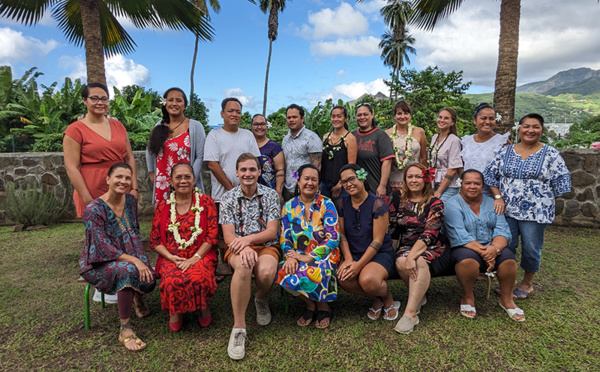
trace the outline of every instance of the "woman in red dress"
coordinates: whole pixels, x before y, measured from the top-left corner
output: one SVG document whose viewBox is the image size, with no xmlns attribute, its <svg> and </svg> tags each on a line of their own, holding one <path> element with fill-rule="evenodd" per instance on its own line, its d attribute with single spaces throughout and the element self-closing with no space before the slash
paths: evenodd
<svg viewBox="0 0 600 372">
<path fill-rule="evenodd" d="M 211 314 L 207 304 L 216 290 L 215 271 L 217 264 L 216 250 L 212 248 L 218 241 L 217 211 L 214 201 L 195 187 L 195 179 L 192 167 L 187 162 L 173 165 L 171 172 L 171 185 L 174 190 L 166 201 L 162 201 L 156 206 L 151 233 L 151 247 L 159 253 L 155 271 L 160 278 L 161 306 L 170 316 L 169 326 L 174 333 L 180 330 L 183 323 L 183 313 L 200 310 L 198 321 L 202 327 L 207 327 L 211 321 Z"/>
</svg>

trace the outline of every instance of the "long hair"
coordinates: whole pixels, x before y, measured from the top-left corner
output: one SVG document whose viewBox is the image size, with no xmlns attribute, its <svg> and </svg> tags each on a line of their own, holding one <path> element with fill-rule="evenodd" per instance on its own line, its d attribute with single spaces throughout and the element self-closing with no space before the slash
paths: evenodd
<svg viewBox="0 0 600 372">
<path fill-rule="evenodd" d="M 333 107 L 330 112 L 330 118 L 333 113 L 333 111 L 337 109 L 341 109 L 343 113 L 345 119 L 344 123 L 344 127 L 346 130 L 350 130 L 349 129 L 347 121 L 348 117 L 347 110 L 344 106 L 338 105 L 337 105 Z"/>
<path fill-rule="evenodd" d="M 427 169 L 425 166 L 420 163 L 413 162 L 413 163 L 408 164 L 404 170 L 403 179 L 403 183 L 401 189 L 401 199 L 402 207 L 407 209 L 409 199 L 411 195 L 411 191 L 408 189 L 407 182 L 407 174 L 409 169 L 415 167 L 423 171 Z M 420 210 L 430 202 L 434 195 L 432 184 L 432 182 L 425 182 L 425 184 L 422 193 L 423 201 L 417 204 L 417 210 Z"/>
<path fill-rule="evenodd" d="M 450 133 L 456 135 L 454 136 L 458 136 L 457 131 L 457 113 L 453 108 L 449 107 L 444 107 L 439 111 L 438 116 L 443 111 L 447 111 L 450 115 L 453 122 L 453 124 L 450 128 Z"/>
<path fill-rule="evenodd" d="M 170 124 L 170 117 L 166 108 L 166 105 L 161 105 L 162 119 L 161 123 L 153 128 L 150 134 L 147 148 L 150 152 L 156 156 L 158 156 L 158 154 L 163 147 L 169 135 L 169 128 L 166 124 Z M 175 91 L 180 92 L 183 96 L 185 108 L 188 106 L 188 102 L 187 97 L 185 93 L 182 89 L 175 87 L 169 89 L 163 94 L 163 98 L 166 99 L 171 91 Z"/>
</svg>

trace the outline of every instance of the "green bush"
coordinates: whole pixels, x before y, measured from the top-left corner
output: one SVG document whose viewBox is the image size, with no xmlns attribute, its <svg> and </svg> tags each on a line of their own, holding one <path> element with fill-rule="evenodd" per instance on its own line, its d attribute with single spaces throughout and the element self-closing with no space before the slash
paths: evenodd
<svg viewBox="0 0 600 372">
<path fill-rule="evenodd" d="M 34 152 L 62 152 L 63 148 L 62 144 L 63 136 L 61 133 L 52 133 L 50 134 L 46 134 L 44 137 L 37 139 L 31 151 Z"/>
<path fill-rule="evenodd" d="M 14 183 L 8 182 L 6 186 L 7 194 L 7 203 L 5 212 L 8 218 L 20 224 L 23 224 L 25 228 L 31 226 L 43 224 L 47 224 L 55 220 L 63 214 L 64 210 L 52 192 L 44 192 L 36 185 L 28 184 L 25 190 L 21 189 L 17 189 Z"/>
<path fill-rule="evenodd" d="M 133 151 L 141 150 L 145 150 L 146 149 L 150 133 L 150 131 L 142 131 L 144 132 L 133 133 L 129 133 L 129 138 L 131 145 Z"/>
</svg>

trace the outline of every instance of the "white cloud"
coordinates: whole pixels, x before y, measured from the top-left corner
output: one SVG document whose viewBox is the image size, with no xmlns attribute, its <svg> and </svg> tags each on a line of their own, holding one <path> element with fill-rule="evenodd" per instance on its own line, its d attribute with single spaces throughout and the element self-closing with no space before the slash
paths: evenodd
<svg viewBox="0 0 600 372">
<path fill-rule="evenodd" d="M 311 43 L 310 48 L 311 54 L 317 56 L 322 56 L 342 55 L 351 56 L 368 56 L 380 53 L 378 45 L 380 40 L 372 36 L 368 37 L 361 37 L 357 39 L 339 39 L 335 41 L 323 41 Z"/>
<path fill-rule="evenodd" d="M 384 93 L 389 91 L 389 87 L 385 84 L 383 78 L 379 78 L 375 80 L 370 82 L 354 82 L 349 84 L 345 84 L 339 85 L 333 87 L 331 96 L 336 97 L 343 96 L 353 100 L 358 98 L 366 93 L 374 95 L 380 92 Z"/>
<path fill-rule="evenodd" d="M 16 31 L 8 27 L 4 27 L 0 29 L 0 45 L 2 46 L 0 49 L 0 64 L 7 64 L 13 62 L 27 62 L 33 64 L 42 56 L 46 55 L 61 45 L 56 41 L 52 39 L 45 42 L 35 38 L 27 36 L 23 36 L 22 32 Z"/>
<path fill-rule="evenodd" d="M 347 71 L 346 71 L 343 69 L 339 70 L 336 74 L 336 76 L 339 78 L 345 78 L 347 75 Z"/>
<path fill-rule="evenodd" d="M 234 97 L 239 99 L 243 106 L 243 110 L 246 110 L 248 108 L 256 108 L 257 103 L 255 99 L 252 95 L 248 95 L 244 94 L 243 90 L 239 88 L 231 88 L 223 91 L 224 95 L 227 97 Z"/>
<path fill-rule="evenodd" d="M 322 9 L 321 11 L 315 13 L 309 12 L 308 21 L 312 26 L 303 25 L 299 31 L 300 36 L 310 39 L 321 39 L 332 36 L 337 37 L 344 37 L 360 35 L 364 34 L 367 30 L 369 26 L 367 20 L 362 13 L 356 10 L 348 3 L 342 2 L 339 7 L 333 10 L 329 8 Z"/>
<path fill-rule="evenodd" d="M 125 86 L 130 85 L 136 85 L 150 87 L 150 72 L 145 66 L 136 63 L 131 59 L 126 58 L 119 54 L 105 60 L 105 65 L 107 84 L 112 91 L 111 87 L 116 87 L 120 89 Z M 72 70 L 68 75 L 71 79 L 81 79 L 84 83 L 87 79 L 87 75 L 85 62 L 82 56 L 73 57 L 67 56 L 63 56 L 59 58 L 59 64 L 65 69 Z"/>
<path fill-rule="evenodd" d="M 580 67 L 600 68 L 597 19 L 600 19 L 600 6 L 595 2 L 574 7 L 571 3 L 558 0 L 549 0 L 541 2 L 522 2 L 521 9 L 519 46 L 518 84 L 547 79 L 559 71 Z M 446 72 L 463 70 L 464 81 L 472 81 L 476 85 L 488 87 L 490 92 L 493 88 L 497 65 L 498 51 L 500 2 L 488 0 L 466 2 L 447 19 L 438 24 L 432 33 L 413 29 L 409 30 L 416 40 L 417 55 L 415 59 L 416 65 L 419 69 L 429 65 L 436 65 Z"/>
<path fill-rule="evenodd" d="M 369 1 L 366 1 L 362 3 L 357 3 L 356 8 L 356 9 L 361 11 L 367 14 L 379 14 L 381 8 L 387 4 L 387 0 L 373 0 Z"/>
</svg>

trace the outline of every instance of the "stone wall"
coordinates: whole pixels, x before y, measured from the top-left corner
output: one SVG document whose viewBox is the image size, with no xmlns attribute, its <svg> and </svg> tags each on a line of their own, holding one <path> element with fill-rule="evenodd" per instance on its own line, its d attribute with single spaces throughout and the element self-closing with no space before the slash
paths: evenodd
<svg viewBox="0 0 600 372">
<path fill-rule="evenodd" d="M 72 197 L 73 189 L 67 176 L 62 153 L 0 153 L 0 223 L 6 224 L 12 222 L 6 220 L 5 214 L 6 198 L 6 182 L 12 181 L 19 185 L 25 185 L 29 183 L 36 183 L 46 190 L 51 190 L 61 203 L 66 206 L 66 211 L 62 217 L 65 221 L 76 218 Z M 575 226 L 600 228 L 600 162 L 600 150 L 588 149 L 562 149 L 561 153 L 571 173 L 573 181 L 573 190 L 557 199 L 555 224 L 567 226 Z M 145 158 L 144 152 L 134 152 L 136 160 L 140 193 L 139 213 L 143 216 L 152 216 L 153 208 L 151 204 L 152 196 L 152 186 L 146 171 Z M 204 183 L 208 187 L 208 176 L 205 170 Z"/>
</svg>

